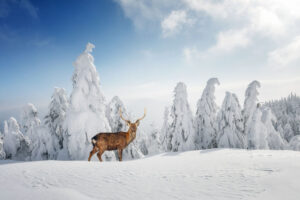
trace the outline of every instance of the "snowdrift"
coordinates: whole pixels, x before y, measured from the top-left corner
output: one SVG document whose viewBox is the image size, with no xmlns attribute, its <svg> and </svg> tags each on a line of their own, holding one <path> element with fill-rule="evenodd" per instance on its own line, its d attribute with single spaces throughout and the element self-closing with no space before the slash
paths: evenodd
<svg viewBox="0 0 300 200">
<path fill-rule="evenodd" d="M 75 200 L 106 199 L 204 199 L 262 199 L 266 200 L 285 199 L 300 199 L 300 153 L 295 151 L 254 150 L 218 149 L 193 151 L 177 153 L 166 153 L 137 160 L 121 162 L 113 162 L 61 161 L 44 161 L 26 162 L 0 161 L 0 189 L 1 199 L 41 199 L 45 200 L 52 199 L 71 199 Z"/>
</svg>

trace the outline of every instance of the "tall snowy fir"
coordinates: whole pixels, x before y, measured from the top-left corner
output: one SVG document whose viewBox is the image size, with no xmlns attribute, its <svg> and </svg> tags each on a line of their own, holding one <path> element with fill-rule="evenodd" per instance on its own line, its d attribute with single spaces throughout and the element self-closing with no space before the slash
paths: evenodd
<svg viewBox="0 0 300 200">
<path fill-rule="evenodd" d="M 161 147 L 163 151 L 166 151 L 171 150 L 171 147 L 168 148 L 168 144 L 171 144 L 171 140 L 168 129 L 169 127 L 169 108 L 167 107 L 165 107 L 164 113 L 163 124 L 160 132 L 161 132 L 160 136 L 161 146 L 163 147 Z"/>
<path fill-rule="evenodd" d="M 254 118 L 252 117 L 254 113 L 257 109 L 258 95 L 259 95 L 258 88 L 262 87 L 261 86 L 259 82 L 255 80 L 256 81 L 252 81 L 248 86 L 245 93 L 244 107 L 243 111 L 244 123 L 246 137 L 247 137 L 251 134 L 250 132 L 251 124 L 256 123 L 251 121 L 253 120 L 256 120 L 255 116 Z M 259 114 L 258 112 L 257 114 Z"/>
<path fill-rule="evenodd" d="M 148 155 L 154 155 L 162 152 L 162 145 L 160 139 L 160 132 L 159 130 L 153 122 L 152 124 L 151 122 L 150 127 L 151 132 L 150 130 L 149 136 L 147 142 Z"/>
<path fill-rule="evenodd" d="M 110 132 L 111 130 L 105 114 L 106 105 L 105 107 L 105 98 L 100 88 L 100 80 L 94 63 L 94 59 L 91 53 L 95 45 L 88 43 L 84 52 L 80 55 L 78 57 L 74 63 L 75 70 L 72 77 L 73 85 L 73 90 L 69 99 L 70 104 L 66 114 L 65 127 L 67 138 L 67 143 L 70 159 L 87 159 L 92 147 L 90 140 L 93 136 L 100 132 Z M 102 158 L 108 160 L 115 159 L 114 152 L 106 152 Z"/>
<path fill-rule="evenodd" d="M 30 160 L 31 150 L 31 144 L 29 138 L 21 133 L 19 125 L 16 119 L 12 117 L 7 121 L 4 121 L 4 135 L 3 137 L 4 149 L 6 156 L 6 158 L 16 160 Z"/>
<path fill-rule="evenodd" d="M 49 110 L 45 118 L 44 122 L 51 136 L 52 148 L 50 152 L 49 153 L 49 159 L 66 159 L 68 158 L 67 153 L 67 142 L 66 144 L 67 139 L 65 133 L 64 127 L 63 127 L 65 119 L 66 112 L 68 108 L 68 102 L 66 93 L 64 89 L 62 88 L 55 88 L 49 106 Z"/>
<path fill-rule="evenodd" d="M 258 105 L 253 114 L 251 114 L 251 119 L 249 119 L 247 140 L 247 148 L 250 149 L 269 149 L 268 142 L 268 138 L 267 129 L 265 125 L 262 121 L 262 112 L 259 106 Z"/>
<path fill-rule="evenodd" d="M 31 153 L 31 159 L 33 160 L 48 159 L 48 152 L 51 145 L 50 139 L 49 135 L 45 129 L 45 127 L 41 126 L 41 122 L 39 118 L 38 117 L 38 113 L 36 108 L 33 104 L 29 103 L 25 106 L 24 105 L 21 115 L 21 129 L 22 133 L 30 139 L 32 152 Z"/>
<path fill-rule="evenodd" d="M 171 108 L 171 123 L 169 128 L 169 136 L 170 140 L 168 142 L 168 150 L 176 152 L 177 151 L 184 151 L 191 150 L 195 149 L 195 132 L 193 124 L 193 117 L 187 98 L 187 92 L 186 85 L 180 81 L 176 86 L 174 90 L 174 97 L 173 104 Z"/>
<path fill-rule="evenodd" d="M 3 136 L 1 132 L 0 133 L 0 160 L 4 160 L 6 157 L 5 150 L 4 152 L 3 140 Z"/>
<path fill-rule="evenodd" d="M 128 130 L 128 126 L 127 126 L 125 121 L 120 118 L 120 112 L 121 110 L 123 116 L 128 118 L 129 120 L 129 116 L 125 107 L 119 96 L 114 96 L 107 106 L 106 111 L 106 116 L 108 120 L 111 127 L 112 132 L 117 132 L 124 131 L 124 132 Z M 135 159 L 143 157 L 142 153 L 138 147 L 137 140 L 135 140 L 129 144 L 123 151 L 123 156 L 122 156 L 124 160 L 128 160 Z"/>
<path fill-rule="evenodd" d="M 289 143 L 289 147 L 291 150 L 300 151 L 300 135 L 297 135 L 295 136 L 291 139 Z"/>
<path fill-rule="evenodd" d="M 286 144 L 284 140 L 281 136 L 279 132 L 275 130 L 275 128 L 273 124 L 276 122 L 276 118 L 269 107 L 264 107 L 262 117 L 262 121 L 264 124 L 266 129 L 267 135 L 267 139 L 268 145 L 270 149 L 281 149 L 281 150 L 286 148 Z"/>
<path fill-rule="evenodd" d="M 222 105 L 222 107 L 218 117 L 219 126 L 217 139 L 218 147 L 225 148 L 244 148 L 245 146 L 245 141 L 244 128 L 243 119 L 241 111 L 241 108 L 237 97 L 234 93 L 226 92 L 226 95 Z"/>
<path fill-rule="evenodd" d="M 215 86 L 220 84 L 218 79 L 216 78 L 212 78 L 207 81 L 207 84 L 203 92 L 201 97 L 198 101 L 197 105 L 197 109 L 195 119 L 196 141 L 196 145 L 198 149 L 205 148 L 203 149 L 212 148 L 216 148 L 217 146 L 216 135 L 217 137 L 217 126 L 218 126 L 216 121 L 218 108 L 216 103 L 215 100 Z"/>
</svg>

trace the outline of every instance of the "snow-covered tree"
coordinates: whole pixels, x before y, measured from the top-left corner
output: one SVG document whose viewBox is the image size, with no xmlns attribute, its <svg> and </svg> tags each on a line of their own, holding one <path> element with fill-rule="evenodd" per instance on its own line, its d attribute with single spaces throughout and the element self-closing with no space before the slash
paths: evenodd
<svg viewBox="0 0 300 200">
<path fill-rule="evenodd" d="M 226 92 L 226 95 L 222 105 L 222 107 L 218 117 L 219 126 L 217 139 L 218 147 L 225 148 L 244 148 L 245 146 L 245 140 L 243 119 L 241 111 L 241 108 L 237 97 L 234 93 Z"/>
<path fill-rule="evenodd" d="M 267 137 L 268 145 L 270 149 L 283 149 L 287 146 L 286 145 L 284 141 L 279 132 L 276 131 L 273 124 L 274 123 L 276 122 L 276 118 L 273 114 L 270 108 L 266 107 L 263 110 L 262 118 L 262 122 L 263 122 L 266 128 L 267 133 Z"/>
<path fill-rule="evenodd" d="M 80 55 L 78 57 L 74 63 L 75 70 L 72 77 L 73 85 L 73 90 L 69 99 L 70 104 L 66 114 L 65 126 L 67 137 L 67 143 L 69 155 L 71 159 L 87 159 L 92 147 L 90 140 L 93 136 L 100 132 L 110 132 L 111 130 L 110 126 L 105 114 L 106 107 L 105 104 L 105 98 L 100 88 L 100 80 L 94 63 L 94 59 L 91 53 L 95 45 L 88 43 L 84 52 Z M 103 156 L 105 160 L 115 159 L 114 152 L 105 152 Z"/>
<path fill-rule="evenodd" d="M 68 102 L 65 90 L 62 88 L 55 88 L 49 106 L 49 110 L 46 116 L 45 117 L 44 123 L 48 129 L 50 133 L 51 137 L 52 147 L 51 151 L 49 153 L 49 159 L 67 159 L 67 154 L 66 156 L 67 148 L 65 131 L 63 126 L 65 119 L 66 112 L 68 108 Z"/>
<path fill-rule="evenodd" d="M 289 147 L 291 150 L 300 151 L 300 135 L 297 135 L 295 136 L 291 139 L 289 143 Z"/>
<path fill-rule="evenodd" d="M 11 117 L 9 120 L 4 122 L 4 138 L 3 136 L 4 149 L 6 156 L 6 158 L 10 159 L 19 160 L 29 160 L 30 158 L 31 151 L 31 147 L 29 138 L 25 136 L 21 133 L 20 128 L 15 118 Z"/>
<path fill-rule="evenodd" d="M 293 131 L 291 127 L 290 123 L 286 123 L 282 131 L 284 139 L 288 142 L 289 142 L 294 135 Z M 280 133 L 280 130 L 279 131 Z"/>
<path fill-rule="evenodd" d="M 197 105 L 197 109 L 195 118 L 196 140 L 196 144 L 198 149 L 203 148 L 213 148 L 217 147 L 216 137 L 217 135 L 217 124 L 216 120 L 217 116 L 217 112 L 218 108 L 216 103 L 215 102 L 215 95 L 214 97 L 215 90 L 215 86 L 220 84 L 217 78 L 213 78 L 209 79 L 200 99 L 198 101 Z"/>
<path fill-rule="evenodd" d="M 125 121 L 120 118 L 120 110 L 121 110 L 123 115 L 126 116 L 128 116 L 127 112 L 123 103 L 118 96 L 114 96 L 107 106 L 106 109 L 106 116 L 110 125 L 112 133 L 113 132 L 123 131 L 127 128 L 126 125 Z"/>
<path fill-rule="evenodd" d="M 171 149 L 171 140 L 168 129 L 170 125 L 169 124 L 169 108 L 167 107 L 165 107 L 164 114 L 163 124 L 161 130 L 160 139 L 163 152 L 164 151 L 170 151 Z M 170 145 L 168 149 L 168 144 Z"/>
<path fill-rule="evenodd" d="M 286 98 L 281 98 L 283 99 L 267 102 L 265 105 L 271 108 L 273 112 L 277 119 L 276 128 L 281 134 L 288 143 L 294 135 L 300 135 L 300 97 L 295 95 L 296 94 L 291 94 Z"/>
<path fill-rule="evenodd" d="M 162 152 L 162 147 L 160 139 L 160 132 L 159 130 L 153 122 L 150 126 L 150 133 L 147 142 L 148 155 L 152 155 L 157 154 L 161 152 Z"/>
<path fill-rule="evenodd" d="M 244 122 L 245 134 L 247 138 L 249 136 L 253 133 L 250 133 L 250 129 L 253 128 L 250 124 L 254 124 L 257 122 L 252 122 L 252 120 L 258 120 L 254 117 L 253 116 L 254 112 L 256 112 L 257 108 L 257 104 L 258 100 L 257 96 L 259 95 L 258 88 L 262 87 L 261 86 L 259 82 L 255 80 L 250 83 L 247 88 L 245 94 L 244 107 L 243 112 Z M 259 115 L 259 111 L 257 111 L 257 115 Z M 248 145 L 249 143 L 249 138 L 248 140 Z M 249 148 L 253 148 L 252 146 Z M 252 137 L 251 141 L 253 139 Z"/>
<path fill-rule="evenodd" d="M 267 137 L 268 137 L 267 130 L 265 125 L 262 121 L 262 113 L 260 108 L 258 107 L 257 107 L 254 112 L 255 113 L 251 114 L 251 120 L 248 121 L 250 122 L 248 125 L 247 145 L 248 149 L 269 149 Z"/>
<path fill-rule="evenodd" d="M 174 151 L 182 151 L 191 150 L 195 149 L 195 132 L 193 124 L 193 117 L 187 98 L 187 94 L 186 85 L 180 81 L 176 86 L 174 90 L 174 97 L 173 104 L 171 110 L 171 123 L 169 128 L 170 139 L 170 143 L 167 145 L 170 146 L 169 150 Z"/>
<path fill-rule="evenodd" d="M 6 158 L 6 156 L 3 145 L 3 136 L 1 132 L 0 133 L 0 160 L 2 160 Z"/>
<path fill-rule="evenodd" d="M 21 115 L 21 130 L 25 136 L 26 136 L 30 139 L 31 143 L 31 159 L 34 160 L 48 159 L 49 157 L 49 149 L 51 148 L 52 144 L 51 139 L 49 134 L 41 124 L 41 122 L 39 118 L 38 117 L 38 113 L 36 108 L 33 104 L 29 103 L 25 106 L 24 105 Z"/>
<path fill-rule="evenodd" d="M 126 124 L 125 121 L 120 118 L 120 110 L 122 111 L 122 115 L 129 118 L 129 115 L 123 103 L 119 97 L 115 95 L 112 99 L 107 106 L 106 111 L 106 116 L 108 120 L 111 127 L 112 132 L 128 131 L 128 128 Z M 135 159 L 143 157 L 143 155 L 139 148 L 138 149 L 139 145 L 137 144 L 137 140 L 135 140 L 129 144 L 123 151 L 123 155 L 122 156 L 124 160 L 128 160 Z"/>
</svg>

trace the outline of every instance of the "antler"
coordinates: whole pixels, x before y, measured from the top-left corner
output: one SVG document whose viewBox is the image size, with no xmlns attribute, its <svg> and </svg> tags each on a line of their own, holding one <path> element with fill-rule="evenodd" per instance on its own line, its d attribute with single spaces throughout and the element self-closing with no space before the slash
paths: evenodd
<svg viewBox="0 0 300 200">
<path fill-rule="evenodd" d="M 145 118 L 146 114 L 146 108 L 144 108 L 144 114 L 141 118 L 137 119 L 137 122 Z"/>
<path fill-rule="evenodd" d="M 130 121 L 123 118 L 122 113 L 121 107 L 119 110 L 120 118 L 126 122 L 126 123 L 130 123 Z"/>
</svg>

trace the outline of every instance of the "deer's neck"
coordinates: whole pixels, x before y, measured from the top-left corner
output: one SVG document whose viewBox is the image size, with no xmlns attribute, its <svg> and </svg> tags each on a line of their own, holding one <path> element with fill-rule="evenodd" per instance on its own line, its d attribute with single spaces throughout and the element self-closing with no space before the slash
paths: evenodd
<svg viewBox="0 0 300 200">
<path fill-rule="evenodd" d="M 129 129 L 127 133 L 128 135 L 127 144 L 131 143 L 136 137 L 136 131 L 132 131 Z"/>
</svg>

